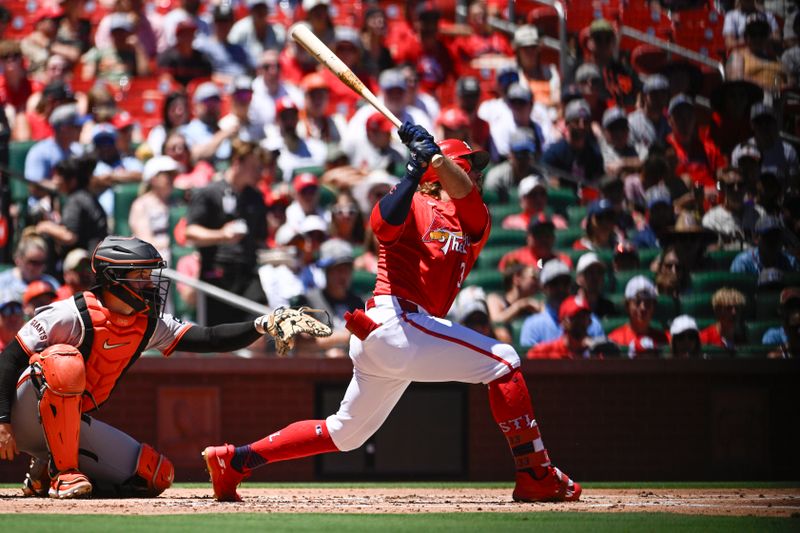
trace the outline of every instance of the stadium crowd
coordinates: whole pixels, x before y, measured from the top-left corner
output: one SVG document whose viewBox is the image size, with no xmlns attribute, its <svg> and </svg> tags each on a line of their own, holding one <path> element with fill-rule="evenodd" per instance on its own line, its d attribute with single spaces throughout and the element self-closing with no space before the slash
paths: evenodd
<svg viewBox="0 0 800 533">
<path fill-rule="evenodd" d="M 377 244 L 367 223 L 372 208 L 401 178 L 408 154 L 390 121 L 366 104 L 287 36 L 293 24 L 307 24 L 401 119 L 422 125 L 438 138 L 459 138 L 490 153 L 482 190 L 493 221 L 491 237 L 450 313 L 451 318 L 513 345 L 530 358 L 550 358 L 796 356 L 800 350 L 800 162 L 797 155 L 800 100 L 800 20 L 797 2 L 742 0 L 736 2 L 613 0 L 601 3 L 566 1 L 568 40 L 560 59 L 552 7 L 532 1 L 212 0 L 99 0 L 9 1 L 0 6 L 0 154 L 3 187 L 0 245 L 8 251 L 0 278 L 0 349 L 36 308 L 92 286 L 89 257 L 96 244 L 109 233 L 136 236 L 153 243 L 173 269 L 272 307 L 301 304 L 328 310 L 336 327 L 333 337 L 300 342 L 296 353 L 346 356 L 348 336 L 342 316 L 370 296 L 377 268 Z M 177 283 L 167 310 L 194 321 L 202 294 Z M 622 35 L 623 28 L 633 28 L 689 49 L 706 59 L 698 62 Z M 206 324 L 229 322 L 246 313 L 212 299 L 200 307 Z"/>
</svg>

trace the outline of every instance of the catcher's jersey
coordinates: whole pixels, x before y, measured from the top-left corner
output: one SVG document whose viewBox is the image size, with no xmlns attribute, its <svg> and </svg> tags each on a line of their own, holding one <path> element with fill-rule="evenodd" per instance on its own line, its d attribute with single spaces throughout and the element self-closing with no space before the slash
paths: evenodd
<svg viewBox="0 0 800 533">
<path fill-rule="evenodd" d="M 63 343 L 78 347 L 83 342 L 84 328 L 79 312 L 76 306 L 74 298 L 64 299 L 38 309 L 36 315 L 25 324 L 17 334 L 17 339 L 27 353 L 37 353 L 51 345 Z M 158 350 L 168 357 L 171 353 L 178 341 L 191 326 L 170 315 L 164 315 L 157 319 L 155 328 L 145 350 Z M 114 349 L 112 341 L 108 349 Z"/>
<path fill-rule="evenodd" d="M 441 317 L 446 315 L 463 283 L 472 268 L 490 233 L 490 219 L 480 241 L 474 242 L 464 232 L 453 203 L 442 201 L 427 195 L 415 192 L 409 213 L 398 237 L 396 226 L 391 227 L 379 216 L 371 216 L 372 226 L 380 243 L 379 250 L 377 279 L 374 294 L 402 297 L 419 305 L 434 316 Z M 464 213 L 460 216 L 487 216 L 479 213 Z M 379 210 L 377 203 L 374 209 Z"/>
</svg>

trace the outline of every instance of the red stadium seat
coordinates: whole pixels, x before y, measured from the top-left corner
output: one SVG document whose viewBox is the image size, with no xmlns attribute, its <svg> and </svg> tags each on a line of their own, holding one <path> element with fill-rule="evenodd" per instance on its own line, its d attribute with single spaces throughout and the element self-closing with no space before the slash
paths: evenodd
<svg viewBox="0 0 800 533">
<path fill-rule="evenodd" d="M 672 24 L 665 11 L 661 9 L 659 4 L 651 4 L 643 0 L 623 0 L 620 19 L 621 25 L 634 28 L 646 33 L 652 36 L 664 39 L 669 40 L 672 29 Z M 627 38 L 622 38 L 620 44 L 620 48 L 627 50 L 632 50 L 638 46 L 641 42 Z"/>
<path fill-rule="evenodd" d="M 540 34 L 549 36 L 557 39 L 559 35 L 559 18 L 556 9 L 551 6 L 541 6 L 533 9 L 527 16 L 527 23 L 536 26 Z"/>
<path fill-rule="evenodd" d="M 698 9 L 673 13 L 673 32 L 675 43 L 717 60 L 723 59 L 725 54 L 725 45 L 722 32 L 724 17 L 720 12 L 710 9 Z"/>
<path fill-rule="evenodd" d="M 658 73 L 668 61 L 668 54 L 662 49 L 653 45 L 641 44 L 634 48 L 631 54 L 631 64 L 637 73 L 648 75 Z"/>
</svg>

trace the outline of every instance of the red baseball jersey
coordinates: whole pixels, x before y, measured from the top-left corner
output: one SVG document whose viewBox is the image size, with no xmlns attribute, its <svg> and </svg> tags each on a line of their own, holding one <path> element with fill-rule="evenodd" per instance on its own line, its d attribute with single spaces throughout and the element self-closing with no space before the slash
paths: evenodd
<svg viewBox="0 0 800 533">
<path fill-rule="evenodd" d="M 459 213 L 463 217 L 485 218 L 487 222 L 479 240 L 475 241 L 464 232 L 453 202 L 446 202 L 415 192 L 409 213 L 402 226 L 393 226 L 385 222 L 380 215 L 379 204 L 374 207 L 371 219 L 372 227 L 380 243 L 375 295 L 392 295 L 409 300 L 421 306 L 434 316 L 443 317 L 449 310 L 464 281 L 471 270 L 490 233 L 490 219 L 486 205 L 482 205 L 483 213 Z"/>
</svg>

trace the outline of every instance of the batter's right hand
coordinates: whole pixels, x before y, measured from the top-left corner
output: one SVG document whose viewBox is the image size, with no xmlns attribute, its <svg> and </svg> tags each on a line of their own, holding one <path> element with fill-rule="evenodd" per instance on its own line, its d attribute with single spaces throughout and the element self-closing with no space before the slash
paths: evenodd
<svg viewBox="0 0 800 533">
<path fill-rule="evenodd" d="M 14 436 L 12 427 L 10 423 L 2 423 L 0 426 L 0 459 L 13 460 L 18 453 L 16 442 Z"/>
</svg>

